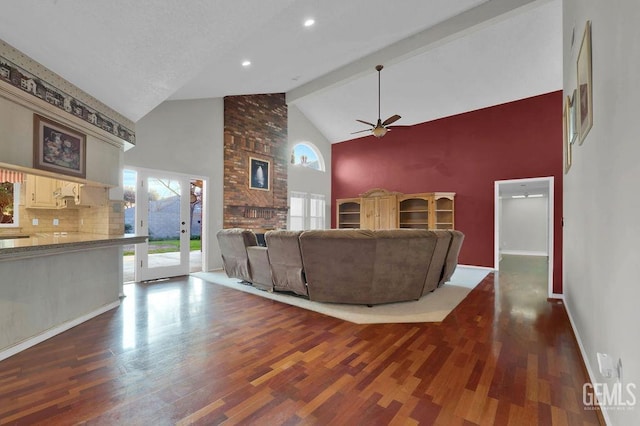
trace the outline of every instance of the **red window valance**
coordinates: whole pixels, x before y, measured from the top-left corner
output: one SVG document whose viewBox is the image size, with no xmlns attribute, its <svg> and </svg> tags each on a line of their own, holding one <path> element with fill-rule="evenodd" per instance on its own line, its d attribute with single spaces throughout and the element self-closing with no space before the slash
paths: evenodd
<svg viewBox="0 0 640 426">
<path fill-rule="evenodd" d="M 0 169 L 0 182 L 21 183 L 24 181 L 24 175 L 22 172 L 18 172 L 9 170 Z"/>
</svg>

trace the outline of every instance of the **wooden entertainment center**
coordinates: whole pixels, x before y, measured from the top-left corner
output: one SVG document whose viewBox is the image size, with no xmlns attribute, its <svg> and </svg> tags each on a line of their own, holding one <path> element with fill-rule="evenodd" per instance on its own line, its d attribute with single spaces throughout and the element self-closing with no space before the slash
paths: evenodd
<svg viewBox="0 0 640 426">
<path fill-rule="evenodd" d="M 454 212 L 454 204 L 455 192 L 438 192 L 407 194 L 376 188 L 363 193 L 357 198 L 336 199 L 337 228 L 388 229 L 402 228 L 423 229 L 455 229 Z"/>
</svg>

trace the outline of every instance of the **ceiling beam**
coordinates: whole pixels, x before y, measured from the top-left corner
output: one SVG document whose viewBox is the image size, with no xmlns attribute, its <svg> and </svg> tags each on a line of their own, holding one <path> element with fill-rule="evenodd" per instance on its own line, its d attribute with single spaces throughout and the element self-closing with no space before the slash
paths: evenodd
<svg viewBox="0 0 640 426">
<path fill-rule="evenodd" d="M 337 87 L 371 73 L 377 64 L 383 64 L 387 67 L 421 54 L 491 25 L 497 22 L 547 3 L 553 0 L 489 0 L 471 9 L 404 39 L 397 42 L 302 85 L 286 93 L 286 102 L 290 105 L 310 95 Z"/>
</svg>

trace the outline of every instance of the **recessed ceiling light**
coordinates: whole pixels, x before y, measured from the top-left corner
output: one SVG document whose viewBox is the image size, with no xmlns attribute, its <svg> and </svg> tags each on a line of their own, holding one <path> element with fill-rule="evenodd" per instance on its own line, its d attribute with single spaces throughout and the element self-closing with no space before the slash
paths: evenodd
<svg viewBox="0 0 640 426">
<path fill-rule="evenodd" d="M 304 25 L 306 27 L 310 27 L 314 25 L 315 24 L 315 20 L 313 18 L 309 18 L 305 20 Z"/>
<path fill-rule="evenodd" d="M 244 67 L 247 67 L 251 65 L 251 61 L 247 60 L 244 60 L 242 63 L 243 68 Z"/>
</svg>

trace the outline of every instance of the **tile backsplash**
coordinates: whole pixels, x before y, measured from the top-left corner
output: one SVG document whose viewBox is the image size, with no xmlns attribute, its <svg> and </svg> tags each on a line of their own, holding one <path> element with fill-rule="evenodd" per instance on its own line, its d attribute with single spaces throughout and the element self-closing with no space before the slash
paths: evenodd
<svg viewBox="0 0 640 426">
<path fill-rule="evenodd" d="M 118 235 L 124 233 L 124 216 L 123 201 L 111 200 L 104 206 L 98 206 L 57 209 L 28 209 L 21 205 L 19 209 L 19 228 L 0 228 L 0 234 L 27 234 L 57 232 L 82 232 L 106 235 Z M 38 225 L 33 225 L 34 219 L 37 219 Z M 56 218 L 59 225 L 53 225 Z"/>
</svg>

